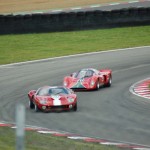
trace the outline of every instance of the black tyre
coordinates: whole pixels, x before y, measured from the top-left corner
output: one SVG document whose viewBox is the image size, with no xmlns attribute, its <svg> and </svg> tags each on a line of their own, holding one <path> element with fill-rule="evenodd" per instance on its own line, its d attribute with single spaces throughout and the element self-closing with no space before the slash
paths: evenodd
<svg viewBox="0 0 150 150">
<path fill-rule="evenodd" d="M 112 83 L 112 77 L 110 77 L 108 83 L 104 86 L 109 87 L 110 87 Z"/>
<path fill-rule="evenodd" d="M 73 108 L 73 111 L 77 111 L 77 102 Z"/>
<path fill-rule="evenodd" d="M 34 105 L 32 101 L 30 99 L 29 102 L 29 106 L 32 110 L 34 107 Z"/>
<path fill-rule="evenodd" d="M 96 84 L 96 90 L 99 90 L 100 86 L 99 79 Z"/>
<path fill-rule="evenodd" d="M 34 110 L 36 111 L 34 112 L 39 112 L 39 109 L 37 105 L 35 104 Z"/>
</svg>

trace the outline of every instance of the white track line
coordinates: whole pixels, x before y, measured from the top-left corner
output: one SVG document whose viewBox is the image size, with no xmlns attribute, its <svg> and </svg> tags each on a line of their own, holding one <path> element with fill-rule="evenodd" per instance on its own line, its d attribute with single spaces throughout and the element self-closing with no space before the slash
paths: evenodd
<svg viewBox="0 0 150 150">
<path fill-rule="evenodd" d="M 30 61 L 22 62 L 8 64 L 2 65 L 0 65 L 0 68 L 3 67 L 16 65 L 29 64 L 29 63 L 42 62 L 46 61 L 59 59 L 66 58 L 74 57 L 83 56 L 97 54 L 103 53 L 107 53 L 119 51 L 121 52 L 122 51 L 130 50 L 134 49 L 149 48 L 150 48 L 150 46 L 142 46 L 140 47 L 136 47 L 128 48 L 120 49 L 110 50 L 95 52 L 86 53 L 71 55 L 58 57 L 43 59 Z"/>
</svg>

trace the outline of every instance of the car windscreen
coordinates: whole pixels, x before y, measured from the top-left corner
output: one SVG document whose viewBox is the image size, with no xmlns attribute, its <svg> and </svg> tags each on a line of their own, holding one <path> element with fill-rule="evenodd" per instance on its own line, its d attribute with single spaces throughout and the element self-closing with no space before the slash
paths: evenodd
<svg viewBox="0 0 150 150">
<path fill-rule="evenodd" d="M 63 88 L 59 87 L 61 88 L 41 88 L 37 93 L 37 95 L 42 96 L 47 96 L 61 94 L 69 94 L 69 91 L 66 89 L 62 87 Z"/>
<path fill-rule="evenodd" d="M 75 77 L 78 78 L 82 78 L 91 77 L 92 76 L 94 72 L 91 70 L 80 70 L 76 75 Z"/>
<path fill-rule="evenodd" d="M 48 96 L 49 94 L 49 88 L 40 88 L 37 93 L 37 95 L 42 96 Z"/>
<path fill-rule="evenodd" d="M 49 92 L 51 95 L 64 94 L 69 94 L 69 91 L 66 89 L 62 87 L 63 88 L 51 88 L 49 91 Z"/>
</svg>

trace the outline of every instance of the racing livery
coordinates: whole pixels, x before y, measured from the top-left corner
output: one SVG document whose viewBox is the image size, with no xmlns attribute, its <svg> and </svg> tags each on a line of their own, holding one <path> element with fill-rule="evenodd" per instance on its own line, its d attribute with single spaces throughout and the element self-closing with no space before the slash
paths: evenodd
<svg viewBox="0 0 150 150">
<path fill-rule="evenodd" d="M 76 111 L 77 109 L 77 96 L 72 90 L 67 88 L 63 86 L 46 86 L 42 87 L 37 90 L 33 90 L 29 91 L 28 95 L 29 99 L 29 106 L 31 109 L 35 109 L 36 113 L 37 112 L 40 110 L 47 112 L 48 111 L 52 111 L 59 110 L 57 111 L 66 110 L 71 110 Z"/>
<path fill-rule="evenodd" d="M 110 87 L 112 82 L 112 71 L 110 69 L 106 69 L 98 70 L 91 68 L 86 68 L 82 69 L 78 71 L 73 73 L 69 76 L 64 77 L 63 84 L 65 87 L 76 90 L 78 89 L 83 90 L 98 90 L 101 86 Z"/>
</svg>

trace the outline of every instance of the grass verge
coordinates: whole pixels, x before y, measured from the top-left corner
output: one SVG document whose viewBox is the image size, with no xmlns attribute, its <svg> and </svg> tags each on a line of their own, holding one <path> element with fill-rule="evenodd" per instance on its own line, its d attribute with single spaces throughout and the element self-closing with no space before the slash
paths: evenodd
<svg viewBox="0 0 150 150">
<path fill-rule="evenodd" d="M 59 137 L 53 136 L 49 134 L 41 134 L 34 131 L 26 131 L 25 136 L 25 142 L 24 142 L 26 150 L 105 150 L 119 150 L 119 148 L 112 146 L 107 146 L 101 145 L 97 143 L 90 143 L 84 142 L 80 140 L 75 140 L 67 139 L 67 141 L 65 137 Z M 15 133 L 15 129 L 11 129 L 10 127 L 0 127 L 0 149 L 3 150 L 14 150 L 16 146 L 16 140 Z"/>
<path fill-rule="evenodd" d="M 137 27 L 130 27 L 118 28 L 108 29 L 90 30 L 86 31 L 66 32 L 47 33 L 41 34 L 32 34 L 10 35 L 0 35 L 0 64 L 5 64 L 18 62 L 48 58 L 59 56 L 82 53 L 100 51 L 108 50 L 113 49 L 133 47 L 140 46 L 149 46 L 150 44 L 150 26 L 141 26 Z"/>
</svg>

